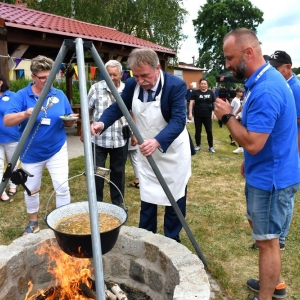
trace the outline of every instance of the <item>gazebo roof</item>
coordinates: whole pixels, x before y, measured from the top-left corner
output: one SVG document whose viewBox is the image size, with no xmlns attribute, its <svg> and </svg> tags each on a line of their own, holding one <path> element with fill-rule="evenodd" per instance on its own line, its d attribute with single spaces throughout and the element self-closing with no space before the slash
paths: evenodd
<svg viewBox="0 0 300 300">
<path fill-rule="evenodd" d="M 8 30 L 8 35 L 10 32 L 16 32 L 16 30 L 33 34 L 34 32 L 41 40 L 48 36 L 54 36 L 58 38 L 62 41 L 65 39 L 80 38 L 97 43 L 107 50 L 114 47 L 125 48 L 138 48 L 148 47 L 159 53 L 166 54 L 171 57 L 177 54 L 174 50 L 156 44 L 119 31 L 112 28 L 88 23 L 35 10 L 24 7 L 20 5 L 12 5 L 4 3 L 0 3 L 0 34 L 1 32 L 1 27 L 6 27 Z M 8 42 L 12 41 L 17 42 L 15 37 L 8 36 L 7 40 Z M 32 40 L 27 40 L 28 45 L 35 41 Z M 22 36 L 20 34 L 19 39 L 20 40 Z M 24 41 L 20 41 L 20 43 L 25 43 Z"/>
</svg>

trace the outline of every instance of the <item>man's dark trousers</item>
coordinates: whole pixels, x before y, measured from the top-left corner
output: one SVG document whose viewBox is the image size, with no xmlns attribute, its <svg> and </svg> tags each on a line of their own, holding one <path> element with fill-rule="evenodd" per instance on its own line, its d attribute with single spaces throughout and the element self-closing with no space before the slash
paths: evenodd
<svg viewBox="0 0 300 300">
<path fill-rule="evenodd" d="M 141 200 L 141 205 L 140 218 L 139 227 L 155 233 L 157 232 L 157 209 L 158 205 L 142 201 Z M 182 228 L 182 224 L 178 218 L 177 215 L 172 206 L 165 206 L 164 225 L 164 232 L 165 236 L 180 242 L 179 234 Z M 186 216 L 186 197 L 187 187 L 186 189 L 185 195 L 177 201 L 177 204 L 184 217 Z"/>
<path fill-rule="evenodd" d="M 128 141 L 123 147 L 113 148 L 107 148 L 101 147 L 96 145 L 96 167 L 105 167 L 105 162 L 109 153 L 110 159 L 110 163 L 108 168 L 111 170 L 109 178 L 111 182 L 115 184 L 121 192 L 124 197 L 125 173 L 125 166 L 127 158 L 128 150 Z M 113 184 L 110 184 L 110 190 L 111 200 L 113 204 L 120 206 L 123 201 L 120 193 Z M 96 191 L 97 197 L 97 201 L 103 201 L 103 197 L 104 179 L 97 176 L 95 176 Z M 92 149 L 94 149 L 94 145 L 92 142 Z"/>
</svg>

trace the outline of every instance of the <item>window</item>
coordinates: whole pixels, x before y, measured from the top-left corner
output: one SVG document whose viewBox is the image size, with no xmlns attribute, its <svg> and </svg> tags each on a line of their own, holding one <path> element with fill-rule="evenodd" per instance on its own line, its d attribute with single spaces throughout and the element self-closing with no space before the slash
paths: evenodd
<svg viewBox="0 0 300 300">
<path fill-rule="evenodd" d="M 174 75 L 182 79 L 183 81 L 183 71 L 181 70 L 174 70 Z"/>
<path fill-rule="evenodd" d="M 20 70 L 15 70 L 16 74 L 16 78 L 17 80 L 23 78 L 24 78 L 25 73 L 24 70 L 25 69 L 18 69 Z"/>
</svg>

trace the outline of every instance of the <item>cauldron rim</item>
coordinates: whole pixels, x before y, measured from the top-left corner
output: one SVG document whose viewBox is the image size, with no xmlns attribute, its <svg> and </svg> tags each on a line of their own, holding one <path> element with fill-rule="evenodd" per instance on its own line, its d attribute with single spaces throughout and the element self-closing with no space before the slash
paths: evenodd
<svg viewBox="0 0 300 300">
<path fill-rule="evenodd" d="M 91 238 L 91 234 L 72 234 L 59 231 L 53 228 L 56 223 L 64 217 L 69 216 L 73 214 L 85 212 L 90 212 L 87 210 L 82 211 L 82 209 L 88 209 L 88 201 L 81 201 L 79 202 L 74 202 L 60 207 L 55 209 L 51 212 L 45 217 L 45 221 L 48 227 L 53 230 L 59 245 L 62 250 L 66 253 L 72 256 L 89 258 L 93 257 L 92 253 Z M 120 228 L 127 220 L 128 216 L 127 212 L 121 207 L 110 203 L 102 202 L 97 202 L 98 209 L 98 213 L 106 213 L 112 215 L 116 217 L 120 220 L 121 224 L 113 229 L 103 232 L 99 233 L 101 237 L 102 253 L 103 255 L 112 249 L 116 241 L 119 234 Z M 49 225 L 48 217 L 52 218 Z M 105 208 L 111 211 L 103 211 L 104 207 Z M 77 249 L 80 245 L 81 250 Z M 74 209 L 71 211 L 72 207 Z"/>
<path fill-rule="evenodd" d="M 83 204 L 83 203 L 88 205 L 88 201 L 77 201 L 79 202 L 75 202 L 64 205 L 57 208 L 56 208 L 47 214 L 44 219 L 48 227 L 52 230 L 56 232 L 68 235 L 75 236 L 88 236 L 92 234 L 73 234 L 60 231 L 56 230 L 54 227 L 49 224 L 48 219 L 51 214 L 56 212 L 66 207 L 75 206 L 79 204 Z M 126 217 L 125 216 L 124 220 L 120 220 L 120 218 L 118 218 L 121 224 L 119 226 L 115 227 L 114 228 L 107 231 L 101 232 L 101 234 L 104 233 L 106 233 L 113 230 L 118 228 L 125 224 L 126 220 L 127 222 L 128 215 L 125 209 L 121 207 L 111 203 L 103 202 L 97 202 L 98 206 L 106 205 L 109 206 L 114 207 L 121 210 L 125 213 Z M 90 212 L 86 211 L 84 211 L 88 213 Z"/>
</svg>

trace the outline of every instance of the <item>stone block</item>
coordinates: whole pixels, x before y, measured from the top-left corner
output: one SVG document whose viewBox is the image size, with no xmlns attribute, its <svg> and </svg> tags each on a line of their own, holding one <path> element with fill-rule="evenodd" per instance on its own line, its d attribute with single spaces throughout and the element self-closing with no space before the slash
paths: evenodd
<svg viewBox="0 0 300 300">
<path fill-rule="evenodd" d="M 145 256 L 149 261 L 153 263 L 157 261 L 158 260 L 159 248 L 157 246 L 147 242 L 145 242 Z"/>
<path fill-rule="evenodd" d="M 144 266 L 132 260 L 130 262 L 129 277 L 136 281 L 140 282 L 141 283 L 145 283 L 145 270 Z"/>
<path fill-rule="evenodd" d="M 5 286 L 6 286 L 7 274 L 7 268 L 6 263 L 3 263 L 3 259 L 1 262 L 0 260 L 0 291 L 3 291 Z"/>
<path fill-rule="evenodd" d="M 163 282 L 163 277 L 157 272 L 153 270 L 149 269 L 148 270 L 147 274 L 148 276 L 148 286 L 153 290 L 159 292 L 161 292 L 163 288 L 164 283 Z"/>
<path fill-rule="evenodd" d="M 21 274 L 25 268 L 24 253 L 24 248 L 16 245 L 15 245 L 11 247 L 6 247 L 2 250 L 1 254 L 1 258 L 4 258 L 4 260 L 0 265 L 6 264 L 7 270 L 7 274 L 6 276 L 13 278 L 13 279 Z"/>
<path fill-rule="evenodd" d="M 1 289 L 0 296 L 1 298 L 0 299 L 3 300 L 14 300 L 18 299 L 16 294 L 16 290 L 14 288 L 10 288 L 9 290 L 2 295 L 2 291 Z"/>
<path fill-rule="evenodd" d="M 129 276 L 128 275 L 128 273 L 126 265 L 124 262 L 124 260 L 118 259 L 114 259 L 110 261 L 110 275 L 112 276 L 119 277 L 123 277 L 125 275 Z"/>
<path fill-rule="evenodd" d="M 136 257 L 144 256 L 145 249 L 144 246 L 144 241 L 141 239 L 144 237 L 153 234 L 148 231 L 134 227 L 129 227 L 123 226 L 117 242 L 119 247 L 123 254 L 127 254 Z"/>
<path fill-rule="evenodd" d="M 173 300 L 187 300 L 185 299 L 192 300 L 206 300 L 210 299 L 210 290 L 209 285 L 204 288 L 194 284 L 185 283 L 185 285 L 181 284 L 175 287 L 174 293 L 173 296 Z"/>
<path fill-rule="evenodd" d="M 20 294 L 25 294 L 28 290 L 28 285 L 29 281 L 32 281 L 32 278 L 30 274 L 25 274 L 24 276 L 20 276 L 18 279 L 17 284 L 18 282 L 17 289 Z"/>
</svg>

